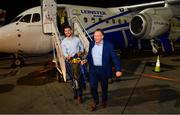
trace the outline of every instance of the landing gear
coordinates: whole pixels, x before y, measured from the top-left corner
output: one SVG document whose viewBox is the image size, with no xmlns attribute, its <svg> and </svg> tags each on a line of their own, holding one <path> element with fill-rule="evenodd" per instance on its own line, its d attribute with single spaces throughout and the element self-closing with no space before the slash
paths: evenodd
<svg viewBox="0 0 180 115">
<path fill-rule="evenodd" d="M 151 40 L 152 52 L 155 54 L 162 54 L 162 45 L 160 41 L 158 40 Z"/>
<path fill-rule="evenodd" d="M 23 56 L 19 53 L 18 53 L 14 55 L 13 54 L 14 58 L 13 62 L 11 66 L 11 67 L 15 68 L 16 67 L 20 67 L 24 66 L 24 60 Z"/>
<path fill-rule="evenodd" d="M 14 68 L 17 67 L 22 67 L 24 64 L 24 59 L 22 58 L 15 58 L 12 64 L 13 69 Z"/>
</svg>

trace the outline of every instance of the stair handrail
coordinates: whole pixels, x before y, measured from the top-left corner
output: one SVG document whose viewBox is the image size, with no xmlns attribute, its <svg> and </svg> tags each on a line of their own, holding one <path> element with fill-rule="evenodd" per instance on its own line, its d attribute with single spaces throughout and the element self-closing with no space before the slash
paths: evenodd
<svg viewBox="0 0 180 115">
<path fill-rule="evenodd" d="M 64 82 L 66 82 L 66 72 L 65 59 L 62 52 L 61 47 L 60 48 L 62 40 L 56 24 L 53 22 L 52 21 L 52 25 L 53 33 L 51 34 L 53 34 L 52 38 L 53 36 L 52 40 L 53 48 L 55 51 L 53 52 L 54 58 L 54 59 L 56 66 L 57 70 L 62 74 L 60 75 L 63 75 Z M 61 67 L 60 68 L 62 69 L 59 69 L 58 63 L 59 63 Z M 57 60 L 56 58 L 58 58 L 58 62 Z"/>
<path fill-rule="evenodd" d="M 83 30 L 84 31 L 91 41 L 93 41 L 91 37 L 85 28 L 80 20 L 76 15 L 74 18 L 73 16 L 72 22 L 75 23 L 75 21 L 80 25 Z"/>
</svg>

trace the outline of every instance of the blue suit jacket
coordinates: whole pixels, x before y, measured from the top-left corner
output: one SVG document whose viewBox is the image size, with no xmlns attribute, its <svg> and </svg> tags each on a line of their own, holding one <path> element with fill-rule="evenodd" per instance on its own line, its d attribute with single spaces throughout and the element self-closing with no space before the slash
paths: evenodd
<svg viewBox="0 0 180 115">
<path fill-rule="evenodd" d="M 102 62 L 103 70 L 105 74 L 104 75 L 108 76 L 106 77 L 111 77 L 112 75 L 112 66 L 114 65 L 116 71 L 121 71 L 120 61 L 117 56 L 113 49 L 113 46 L 108 42 L 104 40 L 103 43 L 103 49 L 102 58 Z M 90 74 L 94 72 L 94 65 L 92 55 L 92 48 L 94 47 L 95 43 L 93 42 L 91 42 L 89 46 L 89 51 L 87 57 L 87 58 L 89 65 L 89 70 Z"/>
</svg>

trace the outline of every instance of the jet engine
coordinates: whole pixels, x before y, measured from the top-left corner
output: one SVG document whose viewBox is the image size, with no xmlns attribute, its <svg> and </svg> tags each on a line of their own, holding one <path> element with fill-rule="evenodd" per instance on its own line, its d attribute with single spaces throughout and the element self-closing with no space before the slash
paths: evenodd
<svg viewBox="0 0 180 115">
<path fill-rule="evenodd" d="M 160 35 L 168 31 L 170 26 L 169 22 L 171 18 L 175 15 L 179 14 L 179 13 L 176 7 L 166 6 L 164 7 L 152 8 L 146 9 L 141 12 L 133 17 L 131 20 L 129 25 L 130 31 L 135 37 L 142 39 L 151 39 L 155 38 Z"/>
</svg>

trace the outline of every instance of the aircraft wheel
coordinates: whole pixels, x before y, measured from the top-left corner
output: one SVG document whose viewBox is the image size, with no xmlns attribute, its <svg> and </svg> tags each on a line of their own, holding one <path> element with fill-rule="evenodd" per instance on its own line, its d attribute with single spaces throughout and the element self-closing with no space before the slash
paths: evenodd
<svg viewBox="0 0 180 115">
<path fill-rule="evenodd" d="M 14 65 L 20 66 L 21 64 L 21 60 L 17 59 L 16 59 L 14 63 L 16 64 Z"/>
<path fill-rule="evenodd" d="M 19 58 L 16 58 L 13 62 L 12 67 L 22 67 L 24 64 L 24 60 Z"/>
</svg>

